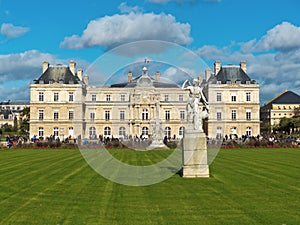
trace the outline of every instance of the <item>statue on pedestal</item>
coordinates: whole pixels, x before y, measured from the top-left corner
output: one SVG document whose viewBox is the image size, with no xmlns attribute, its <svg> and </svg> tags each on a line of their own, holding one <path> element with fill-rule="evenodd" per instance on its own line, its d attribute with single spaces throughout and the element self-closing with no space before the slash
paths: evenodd
<svg viewBox="0 0 300 225">
<path fill-rule="evenodd" d="M 190 119 L 192 115 L 192 120 L 194 126 L 194 130 L 199 130 L 203 132 L 202 124 L 202 120 L 208 117 L 208 113 L 209 107 L 208 103 L 203 93 L 203 89 L 200 85 L 199 81 L 195 78 L 192 85 L 189 80 L 187 80 L 183 83 L 182 88 L 182 89 L 189 90 L 189 97 L 187 105 L 187 120 L 189 124 L 190 120 Z M 199 108 L 199 104 L 202 103 L 203 105 L 203 109 L 200 113 Z"/>
<path fill-rule="evenodd" d="M 203 130 L 202 124 L 202 120 L 208 117 L 208 113 L 209 107 L 208 103 L 203 93 L 203 89 L 200 85 L 200 80 L 194 79 L 192 85 L 188 79 L 182 84 L 182 89 L 189 90 L 189 98 L 187 104 L 187 115 L 188 129 L 185 129 L 184 134 L 182 145 L 182 163 L 183 167 L 182 174 L 183 177 L 191 178 L 202 177 L 209 177 L 209 167 L 207 161 L 207 138 Z M 188 125 L 193 123 L 193 127 Z M 200 112 L 199 108 L 202 108 L 202 111 Z M 190 120 L 192 115 L 192 121 Z"/>
</svg>

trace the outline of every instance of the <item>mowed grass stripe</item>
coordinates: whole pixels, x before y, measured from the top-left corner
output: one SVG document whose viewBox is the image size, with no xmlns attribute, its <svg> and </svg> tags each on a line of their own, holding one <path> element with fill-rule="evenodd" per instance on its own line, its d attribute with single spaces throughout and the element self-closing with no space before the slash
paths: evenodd
<svg viewBox="0 0 300 225">
<path fill-rule="evenodd" d="M 49 158 L 53 158 L 45 168 L 42 161 L 33 161 L 31 168 L 42 171 L 15 181 L 14 188 L 16 192 L 19 187 L 20 194 L 1 203 L 0 202 L 0 224 L 123 224 L 298 224 L 300 220 L 299 215 L 300 192 L 298 188 L 300 177 L 299 169 L 300 151 L 287 149 L 283 150 L 236 150 L 221 150 L 214 162 L 210 165 L 211 179 L 185 179 L 176 174 L 164 182 L 144 187 L 133 187 L 117 184 L 109 181 L 100 176 L 88 166 L 81 156 L 79 151 L 67 150 L 59 150 L 49 153 Z M 134 165 L 149 164 L 165 157 L 166 153 L 158 151 L 154 154 L 144 153 L 144 158 L 142 157 L 143 151 L 138 157 L 123 151 L 118 153 L 121 160 Z M 19 151 L 13 151 L 9 157 L 17 158 L 16 163 L 21 160 Z M 5 179 L 14 180 L 9 175 L 5 177 L 0 174 L 0 184 L 5 183 Z M 10 189 L 5 190 L 1 189 L 1 193 L 6 195 L 10 193 Z M 33 186 L 23 193 L 22 187 Z M 12 213 L 10 217 L 4 221 L 1 219 L 6 216 Z M 28 175 L 29 170 L 19 170 Z M 41 151 L 41 158 L 48 161 Z M 3 158 L 0 151 L 0 157 L 1 163 Z M 38 177 L 42 178 L 34 182 Z M 27 160 L 25 155 L 23 161 Z M 35 152 L 27 151 L 31 154 Z"/>
<path fill-rule="evenodd" d="M 40 166 L 39 162 L 40 163 L 42 163 L 42 167 L 32 168 L 32 171 L 34 168 L 36 172 L 42 172 L 41 170 L 45 169 L 46 171 L 48 168 L 49 164 L 53 163 L 57 163 L 63 156 L 65 159 L 65 155 L 57 154 L 57 152 L 52 152 L 56 150 L 51 150 L 51 152 L 47 152 L 45 155 L 45 151 L 41 150 L 40 151 L 34 150 L 33 151 L 29 153 L 27 151 L 27 155 L 22 154 L 21 157 L 5 157 L 11 160 L 5 160 L 9 162 L 9 164 L 1 164 L 0 174 L 0 178 L 1 180 L 1 176 L 14 177 L 19 178 L 15 176 L 23 176 L 24 174 L 19 172 L 25 169 L 33 166 L 36 165 Z M 24 153 L 24 150 L 21 152 Z"/>
<path fill-rule="evenodd" d="M 47 160 L 43 160 L 43 158 L 38 162 L 28 166 L 26 162 L 25 165 L 19 164 L 18 172 L 22 176 L 13 176 L 9 179 L 6 177 L 2 177 L 6 182 L 1 185 L 1 189 L 12 189 L 13 192 L 10 191 L 11 194 L 1 199 L 1 204 L 7 201 L 10 203 L 18 202 L 12 211 L 10 208 L 9 212 L 6 207 L 3 210 L 7 220 L 18 211 L 23 208 L 27 205 L 34 199 L 43 193 L 56 182 L 60 182 L 61 176 L 65 177 L 70 174 L 66 175 L 66 165 L 79 164 L 77 163 L 83 160 L 76 153 L 63 155 L 64 154 L 60 154 L 60 161 L 57 157 L 57 154 L 52 154 L 42 151 L 37 153 L 37 157 L 41 154 L 46 154 L 50 158 Z M 29 150 L 28 154 L 33 154 L 37 152 L 30 152 Z M 46 165 L 45 161 L 51 162 Z M 1 217 L 5 221 L 5 217 Z M 74 171 L 70 171 L 71 174 Z M 54 156 L 53 158 L 50 156 Z"/>
<path fill-rule="evenodd" d="M 48 155 L 47 159 L 40 158 L 38 161 L 33 161 L 29 164 L 26 160 L 16 164 L 20 165 L 14 170 L 6 173 L 2 172 L 0 178 L 7 182 L 0 184 L 6 188 L 15 188 L 17 190 L 21 188 L 24 192 L 28 188 L 32 188 L 32 184 L 37 184 L 40 179 L 49 179 L 52 175 L 56 173 L 56 170 L 49 169 L 64 162 L 64 161 L 68 161 L 73 162 L 76 156 L 77 155 L 72 154 L 68 157 L 62 158 L 62 155 L 55 153 L 49 154 L 45 152 L 36 153 L 36 157 L 39 158 L 40 154 Z M 64 168 L 57 166 L 57 170 L 61 170 Z M 34 154 L 37 152 L 28 152 L 28 154 Z M 19 184 L 16 186 L 15 184 Z"/>
<path fill-rule="evenodd" d="M 218 175 L 219 179 L 226 183 L 225 190 L 232 199 L 236 199 L 237 204 L 239 208 L 244 209 L 245 213 L 252 218 L 256 218 L 256 224 L 272 224 L 269 220 L 265 220 L 267 214 L 269 218 L 279 221 L 282 219 L 283 211 L 284 210 L 295 206 L 295 201 L 293 200 L 287 204 L 288 199 L 286 194 L 289 193 L 291 197 L 299 199 L 299 190 L 292 190 L 299 180 L 299 170 L 295 171 L 295 175 L 293 172 L 292 180 L 286 171 L 290 171 L 288 166 L 290 161 L 294 161 L 295 158 L 299 162 L 299 151 L 292 156 L 288 155 L 282 155 L 282 152 L 269 151 L 269 154 L 261 150 L 252 150 L 248 151 L 242 150 L 236 150 L 234 151 L 223 151 L 221 155 L 223 163 L 223 167 L 218 169 L 223 169 L 223 173 Z M 279 158 L 281 162 L 287 162 L 280 165 L 281 171 L 279 171 L 277 161 Z M 233 170 L 236 173 L 234 177 Z M 288 223 L 287 221 L 281 223 Z"/>
</svg>

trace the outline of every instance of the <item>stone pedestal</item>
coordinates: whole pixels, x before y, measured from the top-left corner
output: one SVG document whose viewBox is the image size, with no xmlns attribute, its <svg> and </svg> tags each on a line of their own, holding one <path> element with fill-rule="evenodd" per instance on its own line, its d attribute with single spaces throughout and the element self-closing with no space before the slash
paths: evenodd
<svg viewBox="0 0 300 225">
<path fill-rule="evenodd" d="M 207 161 L 207 141 L 205 133 L 202 132 L 197 130 L 187 129 L 184 131 L 182 158 L 183 165 L 182 176 L 185 177 L 190 178 L 205 177 L 209 177 L 209 167 Z"/>
</svg>

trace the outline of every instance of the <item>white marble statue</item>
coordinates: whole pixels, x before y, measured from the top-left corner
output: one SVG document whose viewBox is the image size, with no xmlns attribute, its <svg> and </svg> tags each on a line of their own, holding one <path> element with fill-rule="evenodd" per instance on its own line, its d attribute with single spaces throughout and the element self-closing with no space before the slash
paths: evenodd
<svg viewBox="0 0 300 225">
<path fill-rule="evenodd" d="M 195 130 L 198 130 L 203 131 L 202 124 L 202 120 L 208 117 L 208 113 L 209 107 L 208 103 L 203 93 L 203 89 L 200 85 L 199 80 L 195 79 L 194 79 L 192 85 L 189 80 L 187 80 L 183 83 L 182 88 L 182 89 L 189 90 L 189 97 L 187 105 L 187 121 L 190 122 L 192 115 L 192 120 L 194 127 Z M 199 106 L 200 102 L 204 105 L 203 109 L 200 113 Z"/>
</svg>

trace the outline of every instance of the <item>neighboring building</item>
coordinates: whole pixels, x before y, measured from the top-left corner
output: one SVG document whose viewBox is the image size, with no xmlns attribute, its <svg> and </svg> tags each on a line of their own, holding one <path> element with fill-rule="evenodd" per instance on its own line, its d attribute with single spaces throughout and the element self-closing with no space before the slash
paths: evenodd
<svg viewBox="0 0 300 225">
<path fill-rule="evenodd" d="M 50 67 L 48 62 L 43 62 L 43 72 L 39 79 L 34 82 L 30 87 L 30 136 L 36 135 L 40 137 L 48 137 L 52 135 L 61 139 L 69 136 L 94 139 L 100 136 L 107 137 L 125 138 L 131 136 L 146 137 L 151 137 L 156 115 L 156 104 L 159 103 L 159 116 L 165 136 L 172 137 L 182 137 L 185 123 L 186 123 L 186 103 L 189 93 L 176 85 L 160 82 L 160 72 L 155 73 L 155 79 L 149 76 L 147 68 L 144 67 L 141 75 L 133 79 L 131 71 L 128 74 L 128 82 L 118 84 L 114 84 L 109 87 L 98 87 L 88 86 L 88 76 L 82 77 L 82 70 L 78 70 L 76 74 L 75 62 L 71 61 L 69 67 L 60 65 Z"/>
<path fill-rule="evenodd" d="M 286 90 L 275 97 L 269 101 L 265 103 L 263 107 L 261 107 L 260 111 L 260 115 L 262 123 L 262 127 L 264 127 L 266 131 L 273 132 L 273 128 L 279 125 L 280 120 L 285 117 L 288 118 L 293 117 L 295 114 L 295 110 L 299 110 L 300 106 L 300 96 L 292 91 L 288 91 Z"/>
<path fill-rule="evenodd" d="M 14 120 L 15 116 L 13 112 L 11 110 L 7 109 L 1 109 L 0 112 L 0 127 L 1 127 L 6 124 L 12 126 L 13 128 L 14 124 Z"/>
<path fill-rule="evenodd" d="M 209 112 L 209 118 L 207 124 L 208 138 L 240 137 L 243 135 L 252 136 L 256 136 L 260 134 L 260 126 L 259 111 L 260 107 L 259 94 L 259 85 L 247 75 L 246 66 L 246 62 L 241 62 L 239 66 L 231 65 L 221 66 L 220 62 L 216 61 L 214 65 L 214 74 L 211 74 L 210 70 L 206 70 L 205 92 L 208 99 L 210 109 Z"/>
<path fill-rule="evenodd" d="M 0 126 L 2 126 L 5 124 L 9 125 L 13 127 L 14 125 L 14 118 L 16 117 L 18 123 L 20 119 L 20 115 L 24 109 L 24 108 L 29 107 L 29 102 L 23 101 L 11 101 L 10 100 L 6 101 L 0 102 Z"/>
<path fill-rule="evenodd" d="M 29 107 L 30 105 L 29 101 L 11 101 L 10 100 L 6 101 L 0 102 L 0 109 L 4 110 L 5 109 L 10 110 L 14 113 L 20 113 L 22 112 L 24 108 Z"/>
</svg>

